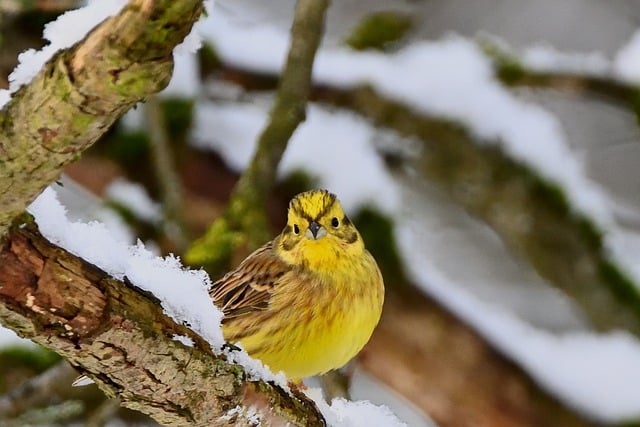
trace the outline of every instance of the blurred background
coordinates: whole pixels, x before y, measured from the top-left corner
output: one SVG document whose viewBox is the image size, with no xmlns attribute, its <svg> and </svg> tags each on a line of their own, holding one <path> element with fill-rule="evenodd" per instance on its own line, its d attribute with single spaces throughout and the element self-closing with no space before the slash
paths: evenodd
<svg viewBox="0 0 640 427">
<path fill-rule="evenodd" d="M 640 197 L 640 131 L 640 3 L 632 0 L 477 1 L 447 0 L 341 0 L 330 4 L 323 41 L 317 55 L 307 116 L 292 137 L 279 164 L 273 189 L 265 196 L 268 225 L 262 235 L 246 236 L 230 222 L 228 203 L 238 179 L 250 164 L 260 133 L 272 118 L 269 114 L 288 47 L 295 0 L 219 0 L 197 26 L 203 45 L 196 53 L 177 48 L 174 78 L 166 90 L 128 113 L 53 185 L 73 220 L 102 220 L 118 238 L 133 243 L 139 238 L 160 254 L 176 253 L 191 267 L 204 267 L 215 279 L 245 257 L 256 246 L 282 230 L 288 200 L 300 191 L 323 186 L 338 195 L 382 269 L 387 290 L 383 318 L 367 347 L 345 371 L 309 381 L 323 386 L 328 396 L 346 395 L 390 406 L 409 426 L 561 426 L 640 425 Z M 55 355 L 0 329 L 0 425 L 151 425 L 150 421 L 105 399 L 95 387 L 70 388 L 76 373 Z M 42 26 L 82 2 L 0 0 L 0 85 L 6 88 L 19 51 L 43 47 Z"/>
</svg>

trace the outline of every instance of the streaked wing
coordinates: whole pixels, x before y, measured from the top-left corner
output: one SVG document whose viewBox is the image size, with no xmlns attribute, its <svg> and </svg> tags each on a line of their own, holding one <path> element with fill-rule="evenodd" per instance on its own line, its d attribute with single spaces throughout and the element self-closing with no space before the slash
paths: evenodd
<svg viewBox="0 0 640 427">
<path fill-rule="evenodd" d="M 252 312 L 267 309 L 274 289 L 280 278 L 291 268 L 273 252 L 272 242 L 269 242 L 250 255 L 234 270 L 228 273 L 213 284 L 209 292 L 214 302 L 223 312 L 226 320 Z"/>
</svg>

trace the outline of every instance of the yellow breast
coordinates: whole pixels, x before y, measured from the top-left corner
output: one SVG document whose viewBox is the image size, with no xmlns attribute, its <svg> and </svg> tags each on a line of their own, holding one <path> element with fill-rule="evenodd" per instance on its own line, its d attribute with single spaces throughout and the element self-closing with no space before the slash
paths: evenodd
<svg viewBox="0 0 640 427">
<path fill-rule="evenodd" d="M 308 261 L 315 268 L 293 270 L 285 276 L 276 288 L 269 307 L 260 317 L 256 317 L 255 332 L 239 340 L 251 356 L 260 359 L 275 372 L 282 371 L 290 378 L 295 379 L 324 373 L 344 365 L 359 352 L 369 339 L 380 318 L 384 295 L 382 277 L 372 256 L 366 250 L 355 259 L 344 257 L 335 258 L 327 262 L 332 255 L 322 251 L 311 251 L 316 256 Z M 240 326 L 233 323 L 226 327 L 225 336 L 238 334 L 232 329 Z"/>
</svg>

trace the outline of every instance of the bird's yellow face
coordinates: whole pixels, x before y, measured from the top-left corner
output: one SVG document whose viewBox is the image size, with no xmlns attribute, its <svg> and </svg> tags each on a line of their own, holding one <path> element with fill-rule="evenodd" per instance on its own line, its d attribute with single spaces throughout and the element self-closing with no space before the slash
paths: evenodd
<svg viewBox="0 0 640 427">
<path fill-rule="evenodd" d="M 324 190 L 312 190 L 298 195 L 292 199 L 289 205 L 287 225 L 279 237 L 277 250 L 280 256 L 289 263 L 306 267 L 312 270 L 322 270 L 334 268 L 336 263 L 348 262 L 350 257 L 359 256 L 364 250 L 364 246 L 361 236 L 345 214 L 336 196 Z"/>
</svg>

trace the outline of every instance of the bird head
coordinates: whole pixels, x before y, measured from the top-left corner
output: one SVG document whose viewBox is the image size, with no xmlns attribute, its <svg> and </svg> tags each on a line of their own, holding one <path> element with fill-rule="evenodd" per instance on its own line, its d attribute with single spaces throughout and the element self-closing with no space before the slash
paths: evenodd
<svg viewBox="0 0 640 427">
<path fill-rule="evenodd" d="M 340 203 L 335 195 L 325 190 L 313 190 L 296 195 L 290 202 L 288 211 L 287 224 L 281 235 L 280 245 L 284 251 L 313 251 L 320 255 L 325 251 L 362 251 L 364 247 L 360 236 L 355 227 L 347 217 Z"/>
</svg>

